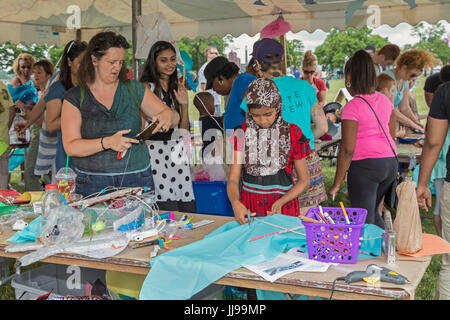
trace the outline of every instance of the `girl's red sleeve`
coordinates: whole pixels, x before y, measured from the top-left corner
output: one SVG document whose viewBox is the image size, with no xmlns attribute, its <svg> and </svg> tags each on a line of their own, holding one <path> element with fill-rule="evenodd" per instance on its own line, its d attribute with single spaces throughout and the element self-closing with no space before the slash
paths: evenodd
<svg viewBox="0 0 450 320">
<path fill-rule="evenodd" d="M 244 135 L 246 128 L 246 124 L 245 121 L 242 125 L 242 131 L 241 128 L 233 130 L 233 133 L 231 137 L 231 143 L 233 143 L 233 150 L 236 151 L 243 151 L 244 139 Z"/>
<path fill-rule="evenodd" d="M 293 151 L 293 158 L 299 160 L 304 158 L 308 156 L 312 151 L 309 144 L 310 140 L 305 137 L 302 131 L 297 125 L 291 124 L 290 123 L 291 143 L 291 148 Z"/>
</svg>

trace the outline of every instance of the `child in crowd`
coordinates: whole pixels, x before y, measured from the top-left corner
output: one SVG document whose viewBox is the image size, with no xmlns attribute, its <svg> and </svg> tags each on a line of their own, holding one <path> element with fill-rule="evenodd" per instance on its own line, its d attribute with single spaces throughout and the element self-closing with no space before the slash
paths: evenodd
<svg viewBox="0 0 450 320">
<path fill-rule="evenodd" d="M 340 118 L 342 105 L 340 103 L 336 102 L 332 102 L 327 104 L 322 108 L 327 119 L 328 126 L 328 130 L 326 134 L 319 139 L 323 141 L 328 141 L 332 140 L 334 135 L 338 132 L 338 127 L 334 124 L 342 122 Z"/>
<path fill-rule="evenodd" d="M 389 98 L 389 99 L 392 103 L 394 102 L 395 86 L 395 80 L 386 74 L 381 74 L 377 76 L 376 83 L 376 90 L 384 95 Z M 400 127 L 396 132 L 396 138 L 402 138 L 406 135 L 406 131 L 404 128 Z"/>
<path fill-rule="evenodd" d="M 377 87 L 380 86 L 380 89 L 377 88 L 376 90 L 385 95 L 393 102 L 395 101 L 396 89 L 396 83 L 394 79 L 387 74 L 383 73 L 377 76 Z M 423 128 L 419 126 L 412 120 L 397 109 L 394 109 L 393 113 L 395 116 L 397 122 L 403 126 L 410 128 L 415 131 L 419 132 L 423 132 Z M 397 137 L 403 137 L 407 134 L 406 130 L 399 130 Z M 392 85 L 392 80 L 394 81 L 394 85 Z M 405 133 L 402 132 L 405 131 Z"/>
<path fill-rule="evenodd" d="M 219 130 L 223 133 L 223 116 L 219 117 L 213 116 L 215 112 L 214 97 L 208 92 L 199 92 L 194 98 L 194 104 L 198 111 L 200 116 L 199 118 L 201 131 L 201 137 L 203 145 L 202 148 L 202 157 L 205 150 L 209 145 L 215 141 L 218 132 L 212 132 L 208 130 Z"/>
<path fill-rule="evenodd" d="M 309 173 L 305 159 L 311 152 L 308 140 L 297 125 L 287 123 L 282 117 L 282 100 L 276 84 L 271 80 L 261 78 L 252 82 L 246 95 L 248 110 L 246 114 L 246 122 L 242 123 L 243 140 L 239 142 L 237 136 L 235 143 L 235 152 L 230 171 L 227 187 L 227 193 L 233 208 L 236 220 L 241 224 L 245 223 L 246 214 L 249 210 L 251 215 L 263 216 L 276 213 L 294 216 L 300 216 L 298 196 L 309 188 L 310 180 Z M 293 176 L 294 169 L 297 173 L 298 181 L 294 185 Z M 239 193 L 239 188 L 242 169 L 242 186 Z"/>
<path fill-rule="evenodd" d="M 276 39 L 265 38 L 254 43 L 252 55 L 255 59 L 255 67 L 259 78 L 271 79 L 276 84 L 283 102 L 282 115 L 283 119 L 287 122 L 299 126 L 305 136 L 309 141 L 311 152 L 306 159 L 310 176 L 310 187 L 299 196 L 300 213 L 303 217 L 311 207 L 316 207 L 327 199 L 321 161 L 318 153 L 315 149 L 315 140 L 323 136 L 328 130 L 328 126 L 327 119 L 324 113 L 322 105 L 318 102 L 317 93 L 308 81 L 294 78 L 285 74 L 282 64 L 284 53 L 283 47 Z M 241 105 L 241 110 L 247 111 L 246 102 L 244 98 Z M 294 180 L 296 179 L 294 170 Z"/>
</svg>

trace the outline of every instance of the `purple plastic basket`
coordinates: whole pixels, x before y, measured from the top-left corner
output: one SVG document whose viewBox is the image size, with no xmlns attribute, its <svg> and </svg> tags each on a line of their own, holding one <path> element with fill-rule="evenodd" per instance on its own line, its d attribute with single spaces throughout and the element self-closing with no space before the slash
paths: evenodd
<svg viewBox="0 0 450 320">
<path fill-rule="evenodd" d="M 346 208 L 347 215 L 351 224 L 346 224 L 345 216 L 340 208 L 322 207 L 323 212 L 328 213 L 330 217 L 334 220 L 335 224 L 313 223 L 302 222 L 305 227 L 309 259 L 320 261 L 347 264 L 356 264 L 361 244 L 360 240 L 367 214 L 367 209 Z M 313 207 L 307 212 L 306 217 L 321 221 L 319 216 L 320 210 L 318 207 Z"/>
</svg>

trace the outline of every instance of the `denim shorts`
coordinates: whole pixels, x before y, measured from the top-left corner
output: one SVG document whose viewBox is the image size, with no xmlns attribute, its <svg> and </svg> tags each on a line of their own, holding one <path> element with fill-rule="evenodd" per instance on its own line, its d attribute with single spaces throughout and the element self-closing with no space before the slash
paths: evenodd
<svg viewBox="0 0 450 320">
<path fill-rule="evenodd" d="M 106 175 L 90 175 L 76 170 L 77 177 L 76 178 L 76 193 L 80 194 L 84 197 L 97 193 L 108 187 L 124 188 L 143 187 L 147 187 L 154 191 L 154 185 L 151 167 L 141 172 L 110 176 Z"/>
</svg>

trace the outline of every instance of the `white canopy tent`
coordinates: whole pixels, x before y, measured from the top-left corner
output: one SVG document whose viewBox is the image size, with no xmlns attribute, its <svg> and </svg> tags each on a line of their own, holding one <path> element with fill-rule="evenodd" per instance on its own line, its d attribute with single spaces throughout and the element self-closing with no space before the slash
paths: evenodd
<svg viewBox="0 0 450 320">
<path fill-rule="evenodd" d="M 275 19 L 280 12 L 291 25 L 293 33 L 304 30 L 311 32 L 320 29 L 327 31 L 333 28 L 343 29 L 349 26 L 360 27 L 365 25 L 374 26 L 385 24 L 395 26 L 403 22 L 414 25 L 421 21 L 432 23 L 450 18 L 450 0 L 275 0 L 111 0 L 24 0 L 18 1 L 0 0 L 0 42 L 12 41 L 17 43 L 23 41 L 27 43 L 44 43 L 61 45 L 76 37 L 77 28 L 82 40 L 89 40 L 92 35 L 103 30 L 116 30 L 131 40 L 133 13 L 144 15 L 160 11 L 167 18 L 176 41 L 184 37 L 193 38 L 214 35 L 223 36 L 227 34 L 238 36 L 245 33 L 252 36 L 260 32 L 263 27 Z M 133 3 L 137 6 L 133 12 Z"/>
<path fill-rule="evenodd" d="M 73 39 L 88 40 L 99 31 L 110 30 L 120 33 L 136 45 L 137 16 L 143 16 L 153 13 L 162 13 L 169 23 L 173 35 L 176 40 L 186 37 L 190 38 L 231 35 L 239 36 L 245 33 L 252 36 L 260 32 L 262 28 L 277 18 L 280 13 L 291 26 L 291 31 L 296 32 L 304 30 L 311 32 L 320 29 L 327 31 L 333 28 L 344 29 L 349 26 L 359 28 L 366 25 L 376 27 L 384 24 L 395 26 L 403 22 L 414 25 L 421 21 L 432 23 L 442 20 L 448 20 L 450 13 L 450 0 L 269 0 L 115 0 L 24 0 L 18 1 L 0 0 L 0 43 L 5 41 L 32 43 L 42 43 L 62 45 Z"/>
</svg>

